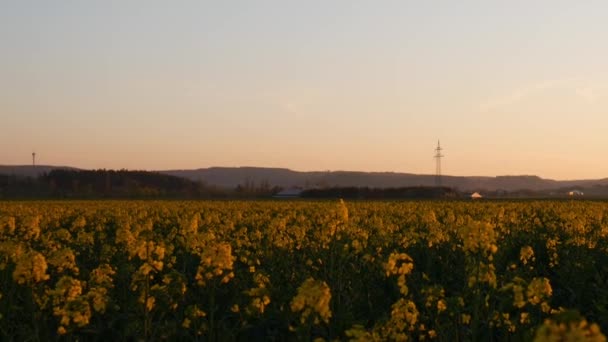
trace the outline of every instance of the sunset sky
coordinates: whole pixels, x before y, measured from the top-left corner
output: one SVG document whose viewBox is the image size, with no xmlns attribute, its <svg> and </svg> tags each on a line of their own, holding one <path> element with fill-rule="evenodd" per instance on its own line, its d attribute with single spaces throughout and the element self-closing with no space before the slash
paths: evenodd
<svg viewBox="0 0 608 342">
<path fill-rule="evenodd" d="M 342 170 L 435 173 L 434 150 L 439 138 L 444 149 L 443 173 L 453 175 L 511 175 L 532 174 L 555 179 L 608 178 L 608 1 L 141 1 L 54 1 L 2 0 L 0 6 L 0 164 L 29 164 L 34 150 L 40 164 L 66 165 L 84 168 L 179 169 L 219 166 L 287 167 L 296 170 Z"/>
</svg>

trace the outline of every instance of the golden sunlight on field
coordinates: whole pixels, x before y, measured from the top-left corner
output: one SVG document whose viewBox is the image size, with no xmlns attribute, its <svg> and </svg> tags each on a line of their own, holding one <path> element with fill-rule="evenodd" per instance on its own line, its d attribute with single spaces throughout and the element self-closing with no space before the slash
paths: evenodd
<svg viewBox="0 0 608 342">
<path fill-rule="evenodd" d="M 0 203 L 0 333 L 5 340 L 49 339 L 58 334 L 81 340 L 139 339 L 152 340 L 288 340 L 509 340 L 536 339 L 540 341 L 576 336 L 589 340 L 606 341 L 600 330 L 607 331 L 608 219 L 605 203 L 593 202 L 331 202 L 104 202 L 10 202 Z"/>
</svg>

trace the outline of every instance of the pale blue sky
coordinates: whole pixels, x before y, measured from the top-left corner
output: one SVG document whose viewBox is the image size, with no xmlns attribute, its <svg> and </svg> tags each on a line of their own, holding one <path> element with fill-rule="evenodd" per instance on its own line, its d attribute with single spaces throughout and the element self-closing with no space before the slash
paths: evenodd
<svg viewBox="0 0 608 342">
<path fill-rule="evenodd" d="M 18 1 L 0 0 L 0 164 L 27 164 L 35 148 L 40 163 L 95 168 L 165 169 L 248 165 L 292 168 L 298 170 L 350 170 L 434 173 L 433 149 L 440 138 L 445 148 L 444 173 L 455 175 L 533 174 L 559 179 L 608 177 L 608 134 L 608 1 L 115 1 Z"/>
</svg>

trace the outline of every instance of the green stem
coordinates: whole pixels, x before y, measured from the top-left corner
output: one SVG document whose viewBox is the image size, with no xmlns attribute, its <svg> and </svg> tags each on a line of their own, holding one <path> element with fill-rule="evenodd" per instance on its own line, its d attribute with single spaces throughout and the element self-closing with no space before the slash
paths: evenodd
<svg viewBox="0 0 608 342">
<path fill-rule="evenodd" d="M 216 286 L 215 282 L 212 282 L 212 286 L 211 288 L 209 301 L 210 305 L 209 320 L 209 341 L 215 341 L 215 294 Z"/>
<path fill-rule="evenodd" d="M 147 302 L 148 304 L 149 290 L 149 275 L 146 275 L 145 281 L 144 296 L 144 335 L 147 342 L 149 339 L 149 317 L 148 307 Z M 144 262 L 148 263 L 149 257 L 149 245 L 146 241 L 146 261 Z"/>
<path fill-rule="evenodd" d="M 36 306 L 34 300 L 35 296 L 34 295 L 34 289 L 35 285 L 32 285 L 31 287 L 29 304 L 32 316 L 33 332 L 34 335 L 33 338 L 34 341 L 40 341 L 40 334 L 36 312 Z"/>
</svg>

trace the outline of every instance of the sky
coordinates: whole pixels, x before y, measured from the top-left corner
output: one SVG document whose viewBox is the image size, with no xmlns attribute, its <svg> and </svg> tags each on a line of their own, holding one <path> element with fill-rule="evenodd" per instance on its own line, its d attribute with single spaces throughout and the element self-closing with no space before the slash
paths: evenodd
<svg viewBox="0 0 608 342">
<path fill-rule="evenodd" d="M 387 171 L 429 174 L 435 173 L 434 149 L 439 139 L 443 148 L 442 173 L 452 175 L 534 175 L 556 179 L 608 178 L 608 9 L 607 1 L 340 1 L 248 1 L 22 0 L 0 0 L 0 164 L 31 164 L 31 152 L 36 151 L 38 164 L 96 168 L 119 168 L 157 170 L 228 166 L 283 167 L 301 171 L 320 170 Z"/>
</svg>

